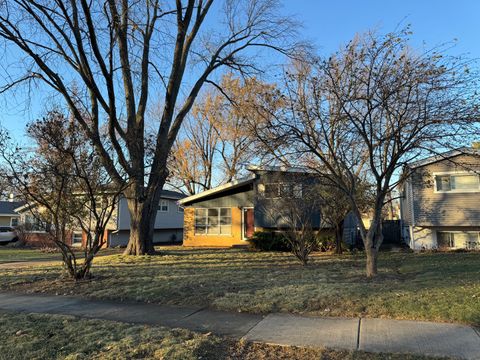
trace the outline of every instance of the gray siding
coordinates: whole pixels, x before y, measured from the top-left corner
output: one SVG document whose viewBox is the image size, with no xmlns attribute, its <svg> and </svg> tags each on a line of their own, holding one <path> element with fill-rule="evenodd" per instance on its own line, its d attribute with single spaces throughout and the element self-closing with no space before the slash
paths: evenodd
<svg viewBox="0 0 480 360">
<path fill-rule="evenodd" d="M 413 221 L 415 226 L 477 226 L 480 222 L 480 192 L 458 193 L 435 193 L 433 173 L 438 172 L 447 172 L 456 171 L 461 172 L 469 170 L 480 171 L 480 158 L 470 155 L 461 155 L 449 160 L 445 160 L 416 169 L 412 175 L 413 195 L 413 207 L 414 217 Z"/>
<path fill-rule="evenodd" d="M 183 229 L 161 229 L 159 230 L 155 230 L 153 237 L 154 244 L 171 243 L 178 243 L 182 242 L 183 238 Z M 129 229 L 111 233 L 110 232 L 108 244 L 109 247 L 126 246 L 128 243 L 130 233 Z"/>
<path fill-rule="evenodd" d="M 289 172 L 280 172 L 258 171 L 255 183 L 255 210 L 254 208 L 255 227 L 266 228 L 280 228 L 288 226 L 283 219 L 282 210 L 288 206 L 284 199 L 268 199 L 264 198 L 262 193 L 259 189 L 260 186 L 270 183 L 274 183 L 281 182 L 281 183 L 302 184 L 304 194 L 311 190 L 318 182 L 318 178 L 314 176 L 306 174 Z M 310 220 L 312 227 L 319 228 L 321 223 L 320 210 L 312 211 Z"/>
<path fill-rule="evenodd" d="M 179 229 L 183 228 L 183 212 L 178 212 L 177 200 L 169 199 L 164 199 L 168 201 L 168 211 L 166 212 L 157 211 L 155 222 L 155 229 Z M 130 216 L 127 205 L 127 202 L 125 198 L 121 198 L 119 202 L 117 225 L 117 230 L 130 230 Z"/>
</svg>

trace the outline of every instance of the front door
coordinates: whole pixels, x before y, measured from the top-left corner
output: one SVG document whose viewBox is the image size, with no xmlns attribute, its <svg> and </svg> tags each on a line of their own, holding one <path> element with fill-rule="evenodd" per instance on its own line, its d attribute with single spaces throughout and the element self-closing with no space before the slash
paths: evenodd
<svg viewBox="0 0 480 360">
<path fill-rule="evenodd" d="M 243 212 L 242 216 L 243 220 L 243 239 L 247 239 L 252 237 L 254 232 L 254 209 L 252 208 L 243 208 Z"/>
</svg>

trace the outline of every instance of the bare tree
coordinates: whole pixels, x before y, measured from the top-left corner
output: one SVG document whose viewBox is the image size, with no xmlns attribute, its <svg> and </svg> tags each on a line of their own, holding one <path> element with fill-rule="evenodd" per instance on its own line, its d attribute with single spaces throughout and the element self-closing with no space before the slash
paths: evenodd
<svg viewBox="0 0 480 360">
<path fill-rule="evenodd" d="M 409 29 L 381 36 L 371 33 L 356 37 L 340 51 L 329 58 L 300 64 L 286 75 L 285 91 L 284 96 L 288 105 L 271 120 L 264 122 L 257 131 L 272 151 L 288 154 L 325 176 L 348 197 L 352 210 L 356 216 L 367 256 L 366 273 L 369 278 L 377 274 L 378 251 L 383 240 L 382 229 L 383 209 L 388 197 L 399 181 L 400 169 L 407 163 L 440 146 L 453 145 L 460 134 L 468 137 L 471 130 L 465 126 L 478 119 L 478 102 L 474 90 L 476 80 L 469 71 L 464 60 L 446 56 L 441 49 L 421 51 L 411 49 L 408 44 Z M 363 198 L 359 184 L 370 184 L 373 196 L 371 204 L 371 223 L 369 228 L 361 221 Z"/>
<path fill-rule="evenodd" d="M 284 173 L 280 173 L 270 175 L 270 183 L 263 185 L 264 189 L 259 194 L 257 211 L 262 212 L 268 223 L 274 228 L 277 235 L 283 236 L 289 245 L 292 253 L 303 265 L 307 265 L 309 260 L 309 255 L 317 248 L 319 231 L 321 231 L 321 200 L 318 194 L 318 177 L 313 174 L 297 173 L 295 180 L 287 180 Z"/>
<path fill-rule="evenodd" d="M 184 190 L 191 195 L 210 189 L 216 185 L 214 178 L 214 171 L 217 165 L 217 156 L 219 140 L 219 135 L 216 124 L 217 118 L 215 106 L 213 109 L 211 103 L 214 99 L 207 95 L 207 97 L 194 107 L 189 117 L 186 121 L 183 128 L 183 136 L 177 140 L 172 149 L 169 168 L 171 175 L 168 182 L 180 190 Z"/>
<path fill-rule="evenodd" d="M 242 80 L 229 74 L 222 77 L 219 88 L 210 89 L 199 100 L 188 117 L 173 149 L 170 162 L 171 177 L 168 182 L 192 195 L 230 181 L 242 175 L 245 165 L 258 155 L 255 149 L 255 139 L 250 128 L 250 122 L 256 122 L 259 118 L 258 111 L 265 106 L 263 102 L 269 102 L 268 94 L 275 90 L 275 86 L 253 78 Z M 275 107 L 277 104 L 271 103 L 267 107 Z M 262 105 L 257 103 L 262 100 Z"/>
<path fill-rule="evenodd" d="M 123 187 L 131 217 L 130 238 L 125 254 L 141 254 L 154 252 L 152 241 L 154 222 L 161 191 L 168 175 L 167 164 L 168 157 L 184 119 L 192 107 L 199 92 L 206 82 L 214 82 L 216 72 L 223 67 L 248 75 L 259 72 L 257 65 L 260 49 L 267 48 L 287 55 L 292 54 L 295 25 L 290 19 L 277 15 L 278 2 L 274 0 L 224 0 L 216 6 L 212 0 L 180 0 L 165 3 L 155 0 L 90 2 L 85 0 L 5 0 L 0 3 L 0 37 L 5 43 L 5 59 L 11 59 L 8 54 L 15 53 L 14 65 L 4 67 L 13 70 L 5 76 L 6 83 L 0 87 L 2 93 L 23 83 L 45 85 L 63 100 L 89 139 L 93 142 L 97 155 L 118 187 Z M 156 119 L 157 127 L 151 154 L 146 148 L 145 121 L 152 93 L 157 95 L 156 103 L 162 103 L 161 115 Z M 218 13 L 214 28 L 208 28 L 207 14 Z M 107 137 L 100 136 L 103 125 L 107 130 Z"/>
<path fill-rule="evenodd" d="M 58 247 L 62 255 L 63 262 L 71 279 L 78 280 L 89 278 L 91 274 L 90 270 L 95 256 L 106 242 L 106 229 L 110 222 L 121 190 L 112 187 L 111 179 L 104 170 L 92 147 L 72 121 L 59 112 L 53 111 L 44 119 L 35 121 L 28 126 L 28 135 L 35 145 L 34 149 L 25 149 L 12 144 L 8 147 L 6 141 L 2 141 L 1 155 L 8 169 L 2 177 L 8 179 L 11 185 L 27 204 L 29 213 L 36 223 L 42 223 L 52 243 Z M 71 245 L 72 232 L 77 229 L 81 229 L 86 238 L 83 248 L 83 257 L 78 260 L 78 254 Z M 2 140 L 6 139 L 6 134 L 2 133 Z"/>
</svg>

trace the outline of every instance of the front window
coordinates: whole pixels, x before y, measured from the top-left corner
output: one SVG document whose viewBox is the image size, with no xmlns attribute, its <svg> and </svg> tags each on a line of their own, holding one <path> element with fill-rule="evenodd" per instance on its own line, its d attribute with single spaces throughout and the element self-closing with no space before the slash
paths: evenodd
<svg viewBox="0 0 480 360">
<path fill-rule="evenodd" d="M 15 218 L 11 218 L 11 226 L 13 227 L 17 227 L 19 222 L 18 218 L 14 217 Z"/>
<path fill-rule="evenodd" d="M 477 174 L 448 174 L 444 175 L 436 175 L 435 178 L 436 187 L 436 191 L 443 192 L 461 192 L 476 191 L 480 191 L 480 187 L 479 178 Z"/>
<path fill-rule="evenodd" d="M 196 208 L 195 211 L 195 234 L 206 235 L 230 235 L 232 226 L 231 209 L 229 208 Z"/>
<path fill-rule="evenodd" d="M 480 245 L 479 232 L 437 232 L 437 244 L 440 249 L 456 249 L 460 248 L 471 249 L 478 249 Z"/>
<path fill-rule="evenodd" d="M 81 244 L 82 242 L 82 233 L 80 232 L 74 232 L 73 235 L 72 240 L 72 244 Z"/>
<path fill-rule="evenodd" d="M 302 198 L 302 184 L 288 183 L 266 183 L 264 193 L 265 198 L 271 198 L 269 199 L 280 198 Z"/>
<path fill-rule="evenodd" d="M 161 212 L 168 212 L 168 201 L 166 200 L 161 200 L 159 206 L 158 210 Z"/>
</svg>

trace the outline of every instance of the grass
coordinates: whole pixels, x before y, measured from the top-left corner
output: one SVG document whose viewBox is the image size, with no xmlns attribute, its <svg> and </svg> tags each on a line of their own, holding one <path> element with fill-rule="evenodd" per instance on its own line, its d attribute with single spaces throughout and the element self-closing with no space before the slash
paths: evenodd
<svg viewBox="0 0 480 360">
<path fill-rule="evenodd" d="M 362 254 L 338 256 L 319 254 L 313 257 L 311 266 L 303 268 L 291 254 L 250 252 L 239 249 L 220 250 L 202 249 L 186 249 L 179 247 L 161 248 L 163 256 L 125 257 L 121 255 L 104 256 L 95 260 L 94 279 L 86 282 L 74 283 L 58 277 L 62 271 L 60 266 L 49 265 L 12 269 L 0 269 L 0 289 L 29 292 L 44 292 L 69 295 L 74 294 L 90 298 L 139 301 L 165 304 L 209 306 L 217 309 L 255 313 L 284 312 L 325 316 L 356 316 L 458 322 L 480 326 L 480 253 L 381 253 L 378 278 L 369 281 L 364 275 L 365 261 Z"/>
<path fill-rule="evenodd" d="M 59 254 L 43 252 L 37 249 L 11 248 L 3 245 L 0 249 L 0 264 L 4 263 L 20 261 L 33 261 L 41 259 L 42 260 L 44 259 L 59 260 Z"/>
<path fill-rule="evenodd" d="M 105 359 L 169 359 L 188 360 L 192 359 L 269 360 L 296 359 L 300 360 L 315 359 L 323 359 L 338 360 L 343 359 L 374 360 L 388 359 L 393 360 L 421 360 L 430 358 L 411 355 L 374 354 L 362 352 L 338 351 L 324 349 L 276 346 L 263 344 L 256 344 L 178 329 L 171 330 L 161 327 L 133 325 L 101 320 L 79 319 L 72 316 L 4 313 L 0 312 L 0 332 L 2 336 L 0 343 L 0 359 L 10 360 L 37 359 Z"/>
<path fill-rule="evenodd" d="M 14 262 L 51 260 L 52 261 L 61 261 L 61 254 L 57 251 L 53 250 L 47 251 L 37 249 L 8 247 L 9 246 L 0 246 L 0 264 Z M 101 255 L 116 254 L 120 252 L 118 249 L 102 249 L 99 254 Z M 81 258 L 82 255 L 81 250 L 79 249 L 78 253 Z"/>
</svg>

